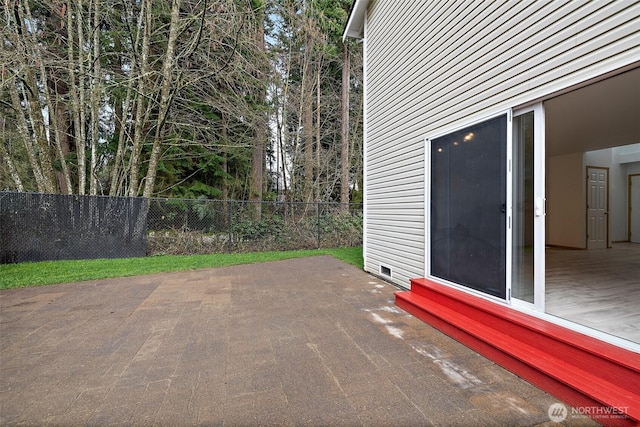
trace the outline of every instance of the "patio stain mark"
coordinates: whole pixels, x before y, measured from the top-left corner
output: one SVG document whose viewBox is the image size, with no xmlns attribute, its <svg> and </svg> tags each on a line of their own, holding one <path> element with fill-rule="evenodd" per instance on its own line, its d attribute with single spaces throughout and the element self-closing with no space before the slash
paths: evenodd
<svg viewBox="0 0 640 427">
<path fill-rule="evenodd" d="M 500 392 L 498 393 L 483 393 L 473 397 L 470 400 L 475 407 L 482 408 L 490 407 L 492 412 L 501 413 L 512 413 L 517 412 L 523 415 L 528 415 L 535 412 L 535 408 L 522 398 L 517 396 L 512 395 L 505 392 Z"/>
<path fill-rule="evenodd" d="M 420 354 L 430 359 L 433 363 L 437 365 L 440 369 L 451 381 L 459 386 L 463 389 L 467 389 L 475 387 L 483 383 L 484 382 L 468 371 L 462 368 L 450 360 L 448 360 L 442 352 L 436 347 L 429 350 L 423 346 L 420 347 L 412 345 L 413 349 Z"/>
<path fill-rule="evenodd" d="M 378 314 L 370 310 L 363 310 L 369 313 L 375 322 L 383 325 L 389 334 L 399 339 L 403 339 L 404 331 L 401 329 L 392 325 L 393 321 L 384 318 Z"/>
</svg>

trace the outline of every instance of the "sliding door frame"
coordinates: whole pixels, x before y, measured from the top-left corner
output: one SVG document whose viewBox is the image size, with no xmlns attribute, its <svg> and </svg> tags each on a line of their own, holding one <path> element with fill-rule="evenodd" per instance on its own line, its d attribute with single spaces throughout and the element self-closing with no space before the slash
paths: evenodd
<svg viewBox="0 0 640 427">
<path fill-rule="evenodd" d="M 534 184 L 532 205 L 533 211 L 533 282 L 534 286 L 533 293 L 533 303 L 512 297 L 510 301 L 512 306 L 544 313 L 545 309 L 545 243 L 546 237 L 545 224 L 546 210 L 545 187 L 545 132 L 544 121 L 545 121 L 543 104 L 541 102 L 531 106 L 513 111 L 513 118 L 533 111 L 534 115 L 534 137 L 533 170 Z M 513 186 L 515 174 L 513 168 L 517 166 L 515 160 L 509 157 L 509 180 Z M 508 246 L 508 265 L 513 267 L 513 256 L 512 247 Z M 513 135 L 513 119 L 510 123 L 510 134 Z M 515 213 L 512 203 L 510 207 L 512 218 Z M 510 288 L 512 285 L 511 276 L 507 276 Z M 508 235 L 513 236 L 514 230 L 509 230 Z"/>
</svg>

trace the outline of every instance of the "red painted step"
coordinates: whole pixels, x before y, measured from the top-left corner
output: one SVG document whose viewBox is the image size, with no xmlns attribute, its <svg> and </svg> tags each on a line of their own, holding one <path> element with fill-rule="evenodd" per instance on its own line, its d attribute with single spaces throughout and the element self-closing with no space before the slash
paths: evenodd
<svg viewBox="0 0 640 427">
<path fill-rule="evenodd" d="M 412 279 L 410 291 L 396 293 L 396 304 L 424 321 L 432 325 L 499 364 L 576 408 L 589 408 L 602 414 L 591 416 L 606 425 L 637 425 L 640 420 L 640 355 L 517 311 L 510 308 L 425 279 Z M 627 418 L 609 416 L 611 408 L 624 412 Z"/>
</svg>

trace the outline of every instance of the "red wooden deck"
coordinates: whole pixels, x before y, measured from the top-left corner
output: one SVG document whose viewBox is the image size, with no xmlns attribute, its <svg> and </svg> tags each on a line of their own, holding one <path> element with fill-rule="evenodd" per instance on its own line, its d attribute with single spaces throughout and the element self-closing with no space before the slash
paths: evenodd
<svg viewBox="0 0 640 427">
<path fill-rule="evenodd" d="M 411 290 L 396 293 L 396 304 L 410 313 L 437 328 L 488 358 L 595 419 L 606 425 L 638 425 L 640 421 L 640 355 L 507 307 L 425 279 L 412 279 Z"/>
</svg>

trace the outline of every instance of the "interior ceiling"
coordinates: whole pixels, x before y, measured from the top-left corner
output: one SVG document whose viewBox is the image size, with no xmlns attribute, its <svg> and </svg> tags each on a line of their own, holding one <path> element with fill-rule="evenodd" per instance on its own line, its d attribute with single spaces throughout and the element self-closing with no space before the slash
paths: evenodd
<svg viewBox="0 0 640 427">
<path fill-rule="evenodd" d="M 640 143 L 640 67 L 632 70 L 545 101 L 545 122 L 546 156 L 554 156 L 595 150 L 636 143 Z"/>
</svg>

